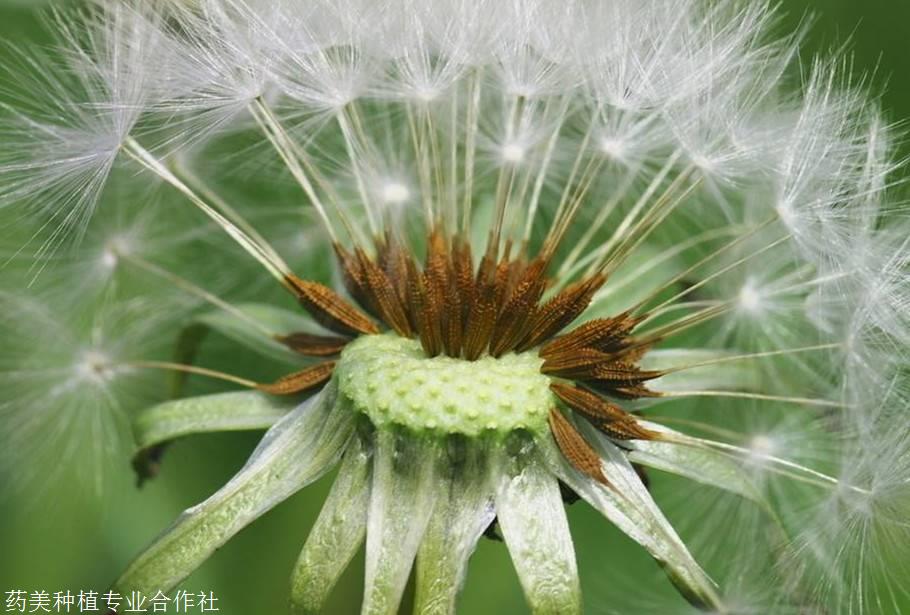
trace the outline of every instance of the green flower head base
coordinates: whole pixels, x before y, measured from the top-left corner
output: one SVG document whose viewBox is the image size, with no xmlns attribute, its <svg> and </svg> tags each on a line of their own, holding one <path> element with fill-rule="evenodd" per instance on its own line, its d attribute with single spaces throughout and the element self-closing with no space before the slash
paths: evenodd
<svg viewBox="0 0 910 615">
<path fill-rule="evenodd" d="M 543 362 L 535 353 L 509 354 L 499 358 L 487 356 L 472 362 L 442 356 L 427 358 L 418 342 L 392 334 L 360 337 L 346 347 L 335 370 L 341 394 L 353 409 L 366 415 L 374 426 L 382 428 L 399 426 L 415 433 L 427 433 L 441 437 L 458 434 L 476 439 L 485 434 L 503 436 L 523 430 L 539 434 L 546 429 L 548 413 L 557 403 L 549 388 L 549 379 L 539 371 Z"/>
<path fill-rule="evenodd" d="M 872 492 L 819 472 L 840 461 L 835 454 L 811 469 L 792 457 L 807 448 L 805 434 L 846 447 L 867 460 L 883 423 L 899 442 L 886 452 L 900 462 L 906 424 L 856 407 L 893 389 L 904 339 L 907 237 L 879 220 L 879 199 L 891 169 L 882 121 L 823 62 L 804 72 L 804 92 L 791 92 L 794 40 L 766 41 L 775 17 L 766 2 L 659 0 L 400 1 L 115 0 L 95 3 L 74 27 L 62 16 L 65 70 L 42 74 L 36 96 L 0 132 L 0 208 L 25 203 L 41 224 L 88 225 L 95 209 L 137 222 L 135 234 L 86 233 L 94 275 L 142 277 L 139 283 L 104 286 L 106 297 L 137 298 L 175 333 L 175 361 L 146 360 L 125 337 L 124 351 L 79 354 L 77 369 L 43 369 L 64 379 L 48 387 L 57 402 L 87 391 L 110 406 L 114 385 L 154 369 L 177 374 L 172 398 L 135 416 L 136 468 L 144 479 L 158 471 L 167 442 L 201 432 L 267 430 L 245 466 L 221 489 L 186 512 L 124 570 L 114 589 L 152 594 L 172 588 L 251 522 L 337 466 L 338 477 L 292 573 L 291 610 L 315 614 L 361 545 L 366 551 L 364 614 L 395 614 L 413 569 L 418 613 L 452 613 L 474 547 L 488 529 L 498 527 L 533 612 L 580 613 L 579 577 L 563 499 L 580 497 L 655 559 L 691 605 L 729 612 L 728 586 L 784 571 L 790 593 L 754 612 L 782 612 L 818 601 L 780 560 L 789 529 L 770 504 L 807 501 L 801 497 L 765 498 L 770 478 L 834 499 L 837 520 L 842 493 L 867 502 Z M 688 479 L 685 514 L 722 493 L 757 515 L 741 558 L 761 564 L 761 573 L 715 570 L 689 538 L 684 545 L 643 481 L 647 466 Z M 197 365 L 196 352 L 207 330 L 219 332 L 284 377 L 266 383 L 244 377 L 243 352 L 224 356 L 232 374 Z M 294 310 L 211 293 L 213 278 L 248 294 L 271 282 Z M 246 390 L 186 398 L 182 382 L 189 375 L 215 377 Z M 170 307 L 185 293 L 206 306 L 188 322 Z M 119 196 L 165 193 L 197 226 L 157 203 Z M 58 343 L 48 327 L 25 347 L 38 353 Z M 698 524 L 716 548 L 717 515 Z M 883 498 L 908 490 L 891 472 Z M 819 553 L 825 527 L 799 555 Z M 1 381 L 23 390 L 29 379 L 19 375 Z M 139 189 L 103 191 L 108 179 Z M 754 438 L 784 424 L 785 437 Z M 636 578 L 632 597 L 649 593 Z"/>
</svg>

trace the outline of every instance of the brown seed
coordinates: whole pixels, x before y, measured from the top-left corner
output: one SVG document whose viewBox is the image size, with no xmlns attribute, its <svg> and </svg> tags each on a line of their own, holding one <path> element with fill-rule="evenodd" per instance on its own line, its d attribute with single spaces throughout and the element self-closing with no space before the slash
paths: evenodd
<svg viewBox="0 0 910 615">
<path fill-rule="evenodd" d="M 460 237 L 456 237 L 453 241 L 452 251 L 447 257 L 447 281 L 444 319 L 446 352 L 451 356 L 460 356 L 464 347 L 466 327 L 474 294 L 474 277 L 472 257 L 469 243 Z"/>
<path fill-rule="evenodd" d="M 565 457 L 576 469 L 606 486 L 610 486 L 610 483 L 603 473 L 600 457 L 583 437 L 575 428 L 562 414 L 559 410 L 554 408 L 550 410 L 549 419 L 550 430 L 560 450 Z"/>
<path fill-rule="evenodd" d="M 447 280 L 443 314 L 444 339 L 446 352 L 449 356 L 460 356 L 463 342 L 464 318 L 462 306 L 463 299 L 460 292 L 453 264 L 448 262 Z"/>
<path fill-rule="evenodd" d="M 289 395 L 298 393 L 323 385 L 331 376 L 335 366 L 335 361 L 328 361 L 285 376 L 272 383 L 257 385 L 257 389 L 266 393 L 274 395 Z"/>
<path fill-rule="evenodd" d="M 415 261 L 409 261 L 408 268 L 408 310 L 412 316 L 414 326 L 422 345 L 424 352 L 431 357 L 437 356 L 442 350 L 441 338 L 433 335 L 434 331 L 427 319 L 427 307 L 428 300 L 424 275 L 418 269 Z"/>
<path fill-rule="evenodd" d="M 499 356 L 515 348 L 520 340 L 526 336 L 529 328 L 532 324 L 531 316 L 537 305 L 546 287 L 546 280 L 545 271 L 547 264 L 542 258 L 537 258 L 524 269 L 501 310 L 493 332 L 490 347 L 490 355 Z"/>
<path fill-rule="evenodd" d="M 402 306 L 407 306 L 407 261 L 411 258 L 409 253 L 403 248 L 401 244 L 392 234 L 391 230 L 387 230 L 385 239 L 376 241 L 377 253 L 377 263 L 384 272 L 398 294 L 399 301 Z"/>
<path fill-rule="evenodd" d="M 629 337 L 638 320 L 630 317 L 626 312 L 611 318 L 597 318 L 582 324 L 565 334 L 550 341 L 541 348 L 541 357 L 549 354 L 566 353 L 582 348 L 592 348 L 607 352 L 618 350 L 630 343 Z"/>
<path fill-rule="evenodd" d="M 361 249 L 357 248 L 354 253 L 366 281 L 370 304 L 374 306 L 381 320 L 402 337 L 410 337 L 412 333 L 409 321 L 396 289 L 384 270 Z"/>
<path fill-rule="evenodd" d="M 528 333 L 522 341 L 516 346 L 519 352 L 535 347 L 556 334 L 571 323 L 584 312 L 596 292 L 604 283 L 606 279 L 601 273 L 570 286 L 536 309 L 532 317 L 532 321 L 528 327 Z"/>
<path fill-rule="evenodd" d="M 546 355 L 544 363 L 540 369 L 544 373 L 570 379 L 583 379 L 593 377 L 598 365 L 612 361 L 613 356 L 591 348 L 580 348 L 576 350 Z"/>
<path fill-rule="evenodd" d="M 635 399 L 643 397 L 660 397 L 661 394 L 650 390 L 644 385 L 645 381 L 662 376 L 662 372 L 642 370 L 635 365 L 616 362 L 612 364 L 599 365 L 595 368 L 593 376 L 584 379 L 585 385 L 610 396 L 622 399 Z"/>
<path fill-rule="evenodd" d="M 649 440 L 657 438 L 659 434 L 640 426 L 634 416 L 597 395 L 583 388 L 554 382 L 550 386 L 551 390 L 568 406 L 586 418 L 597 428 L 613 438 L 622 440 L 637 439 Z"/>
<path fill-rule="evenodd" d="M 447 248 L 441 233 L 434 231 L 428 239 L 427 258 L 423 275 L 426 300 L 424 308 L 427 334 L 431 339 L 433 348 L 439 347 L 439 352 L 452 353 L 447 344 L 448 334 L 446 323 L 446 317 L 448 286 L 448 275 Z"/>
<path fill-rule="evenodd" d="M 608 388 L 604 387 L 605 392 L 612 396 L 622 399 L 637 399 L 645 397 L 652 398 L 664 397 L 663 393 L 650 390 L 643 384 L 638 384 L 633 386 L 626 386 L 612 387 Z M 600 389 L 598 381 L 593 381 L 588 383 L 591 387 Z"/>
<path fill-rule="evenodd" d="M 351 339 L 339 337 L 316 335 L 304 332 L 296 332 L 288 335 L 275 337 L 277 340 L 296 352 L 306 356 L 331 356 L 339 353 Z"/>
<path fill-rule="evenodd" d="M 498 311 L 498 298 L 499 290 L 497 286 L 496 266 L 488 255 L 483 257 L 479 268 L 472 301 L 465 332 L 463 348 L 463 356 L 468 360 L 476 360 L 483 352 L 487 348 L 492 331 L 495 324 Z"/>
<path fill-rule="evenodd" d="M 333 247 L 342 269 L 343 279 L 345 287 L 355 301 L 369 311 L 373 309 L 369 304 L 369 296 L 366 278 L 358 260 L 340 244 L 334 243 Z"/>
<path fill-rule="evenodd" d="M 375 334 L 379 332 L 378 328 L 367 316 L 351 305 L 333 290 L 324 285 L 314 282 L 303 280 L 292 275 L 288 275 L 285 280 L 294 289 L 301 304 L 317 322 L 331 330 L 345 335 L 368 334 Z"/>
<path fill-rule="evenodd" d="M 471 303 L 473 299 L 475 286 L 472 254 L 469 242 L 462 238 L 456 238 L 454 243 L 453 256 L 453 275 L 456 289 L 461 298 L 461 323 L 467 323 Z"/>
<path fill-rule="evenodd" d="M 520 264 L 510 260 L 509 255 L 511 248 L 511 242 L 507 242 L 502 259 L 494 266 L 494 283 L 496 290 L 496 301 L 497 309 L 507 301 L 514 285 L 516 275 Z"/>
<path fill-rule="evenodd" d="M 646 381 L 657 378 L 665 374 L 663 371 L 651 370 L 643 370 L 635 364 L 627 363 L 620 361 L 612 361 L 597 365 L 593 370 L 593 377 L 590 379 L 605 383 L 613 383 L 617 386 L 634 386 Z"/>
</svg>

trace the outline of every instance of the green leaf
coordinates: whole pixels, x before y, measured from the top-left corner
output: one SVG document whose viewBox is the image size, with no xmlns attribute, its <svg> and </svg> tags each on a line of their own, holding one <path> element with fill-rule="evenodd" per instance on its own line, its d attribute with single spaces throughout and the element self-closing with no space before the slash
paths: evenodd
<svg viewBox="0 0 910 615">
<path fill-rule="evenodd" d="M 495 502 L 499 525 L 526 597 L 533 612 L 543 614 L 573 614 L 581 612 L 580 586 L 573 544 L 557 479 L 533 450 L 512 455 L 502 450 L 495 471 L 500 477 Z"/>
<path fill-rule="evenodd" d="M 484 531 L 495 518 L 492 488 L 488 480 L 485 455 L 480 446 L 458 443 L 443 458 L 434 488 L 438 496 L 432 515 L 417 556 L 416 587 L 414 613 L 422 615 L 446 615 L 455 613 L 456 598 L 464 582 L 468 561 Z"/>
<path fill-rule="evenodd" d="M 300 615 L 320 614 L 333 588 L 363 542 L 366 531 L 367 510 L 370 494 L 370 467 L 371 455 L 360 439 L 355 437 L 348 449 L 328 497 L 295 565 L 291 578 L 291 608 L 293 613 Z"/>
<path fill-rule="evenodd" d="M 659 508 L 625 456 L 615 445 L 584 421 L 576 421 L 576 426 L 602 459 L 602 469 L 611 486 L 605 486 L 575 469 L 562 455 L 552 438 L 543 439 L 541 446 L 552 469 L 565 483 L 627 535 L 645 548 L 663 566 L 671 580 L 685 597 L 694 605 L 723 611 L 714 583 L 696 562 Z"/>
<path fill-rule="evenodd" d="M 168 591 L 198 567 L 217 549 L 248 524 L 303 487 L 317 479 L 337 462 L 350 438 L 353 428 L 353 417 L 345 408 L 335 408 L 336 386 L 331 382 L 323 391 L 304 402 L 274 425 L 265 435 L 243 468 L 223 487 L 205 501 L 184 511 L 174 524 L 133 561 L 112 588 L 124 595 L 136 590 L 150 596 L 159 591 Z"/>
</svg>

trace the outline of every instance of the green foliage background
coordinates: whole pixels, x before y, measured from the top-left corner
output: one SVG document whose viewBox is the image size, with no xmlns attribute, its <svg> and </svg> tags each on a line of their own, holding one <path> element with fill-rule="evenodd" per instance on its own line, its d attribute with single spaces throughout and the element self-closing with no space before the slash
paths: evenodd
<svg viewBox="0 0 910 615">
<path fill-rule="evenodd" d="M 216 490 L 239 468 L 256 443 L 259 434 L 229 434 L 189 438 L 170 448 L 161 476 L 140 490 L 135 488 L 129 466 L 111 469 L 112 479 L 105 486 L 105 505 L 97 505 L 73 482 L 71 487 L 35 485 L 26 492 L 12 493 L 0 486 L 0 590 L 104 590 L 129 560 L 182 510 Z M 330 484 L 331 475 L 287 501 L 234 538 L 180 587 L 215 592 L 223 614 L 250 615 L 285 612 L 289 572 Z M 910 118 L 910 63 L 907 59 L 910 36 L 910 4 L 902 0 L 782 0 L 790 28 L 809 12 L 816 17 L 805 54 L 849 44 L 854 53 L 856 70 L 871 73 L 874 89 L 881 94 L 887 118 L 898 123 Z M 660 577 L 649 558 L 588 507 L 577 503 L 569 511 L 577 548 L 588 613 L 630 612 L 617 607 L 624 592 L 635 591 L 666 595 L 672 602 L 674 592 L 664 583 L 650 583 Z M 522 613 L 526 609 L 504 545 L 484 539 L 473 559 L 461 606 L 464 613 Z M 47 3 L 36 0 L 0 0 L 0 38 L 6 43 L 47 41 L 35 14 Z M 361 598 L 362 555 L 347 573 L 333 596 L 330 613 L 357 613 Z M 657 479 L 655 498 L 678 498 L 687 484 Z M 640 587 L 615 582 L 618 577 L 643 580 Z M 7 226 L 4 215 L 0 213 L 0 228 Z M 910 154 L 907 144 L 901 144 L 901 153 Z M 0 63 L 8 52 L 0 46 Z"/>
</svg>

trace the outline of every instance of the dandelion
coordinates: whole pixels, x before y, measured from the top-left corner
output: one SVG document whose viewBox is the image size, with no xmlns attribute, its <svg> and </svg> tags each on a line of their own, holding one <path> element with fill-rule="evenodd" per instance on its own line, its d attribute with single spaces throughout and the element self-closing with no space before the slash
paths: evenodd
<svg viewBox="0 0 910 615">
<path fill-rule="evenodd" d="M 65 321 L 52 307 L 54 301 L 42 296 L 13 295 L 5 292 L 0 295 L 3 314 L 2 331 L 5 351 L 0 366 L 0 382 L 5 393 L 0 409 L 3 426 L 0 470 L 7 485 L 36 494 L 53 488 L 57 480 L 77 476 L 90 493 L 97 495 L 105 491 L 105 466 L 119 461 L 128 449 L 123 444 L 130 431 L 128 418 L 122 408 L 139 401 L 149 402 L 155 398 L 149 395 L 142 374 L 128 367 L 137 347 L 150 351 L 156 345 L 148 342 L 163 319 L 154 315 L 148 316 L 149 304 L 139 298 L 82 312 L 71 312 Z M 59 463 L 60 458 L 85 460 L 76 471 L 67 473 Z M 22 465 L 18 454 L 24 442 L 31 447 L 30 464 Z M 156 302 L 155 309 L 161 309 L 166 303 Z"/>
<path fill-rule="evenodd" d="M 164 311 L 170 295 L 185 295 L 206 306 L 180 331 L 180 317 L 168 319 L 176 360 L 79 355 L 84 377 L 117 381 L 125 372 L 172 372 L 174 397 L 135 415 L 136 468 L 144 480 L 158 473 L 167 442 L 195 433 L 265 428 L 265 435 L 243 468 L 222 488 L 183 514 L 125 569 L 113 588 L 150 594 L 174 587 L 245 526 L 337 466 L 335 483 L 292 571 L 291 606 L 296 613 L 318 612 L 362 543 L 366 549 L 364 613 L 396 613 L 413 567 L 417 613 L 453 613 L 471 555 L 482 535 L 502 535 L 532 612 L 580 613 L 582 591 L 564 503 L 580 497 L 655 559 L 688 604 L 715 612 L 781 612 L 842 604 L 843 588 L 866 582 L 865 559 L 841 552 L 814 562 L 854 527 L 895 527 L 893 512 L 908 492 L 906 419 L 868 403 L 868 396 L 896 388 L 906 361 L 906 245 L 886 205 L 893 171 L 887 127 L 840 66 L 817 61 L 799 91 L 791 88 L 798 38 L 771 39 L 776 14 L 765 2 L 496 2 L 492 1 L 280 2 L 201 0 L 196 2 L 104 3 L 82 17 L 59 16 L 67 44 L 62 71 L 24 57 L 52 90 L 48 110 L 15 107 L 1 130 L 23 146 L 0 160 L 0 206 L 26 205 L 52 229 L 45 254 L 65 231 L 85 231 L 122 165 L 133 180 L 167 191 L 198 218 L 178 243 L 211 242 L 204 253 L 163 261 L 162 249 L 118 232 L 84 233 L 97 271 L 128 267 L 156 284 L 146 295 L 150 311 Z M 205 330 L 219 331 L 247 351 L 295 367 L 274 381 L 194 362 Z M 683 540 L 650 487 L 647 467 L 687 479 Z M 268 302 L 240 303 L 237 288 L 262 288 L 263 279 L 290 295 L 303 308 L 295 313 Z M 184 385 L 190 375 L 220 380 L 245 390 L 187 397 Z M 278 186 L 279 208 L 240 186 L 255 174 Z M 896 591 L 886 578 L 859 606 L 876 610 Z M 293 260 L 278 240 L 290 230 L 308 232 Z M 887 417 L 892 431 L 887 455 L 869 455 Z M 731 543 L 717 538 L 727 509 L 737 522 Z M 730 543 L 738 548 L 730 570 L 713 562 Z M 256 266 L 220 264 L 233 249 Z M 141 204 L 139 220 L 154 220 L 159 203 Z M 648 587 L 627 590 L 632 602 L 651 599 Z M 845 519 L 839 516 L 842 501 L 857 503 Z M 163 228 L 179 230 L 178 218 L 164 217 Z M 208 237 L 218 230 L 232 247 Z"/>
</svg>

